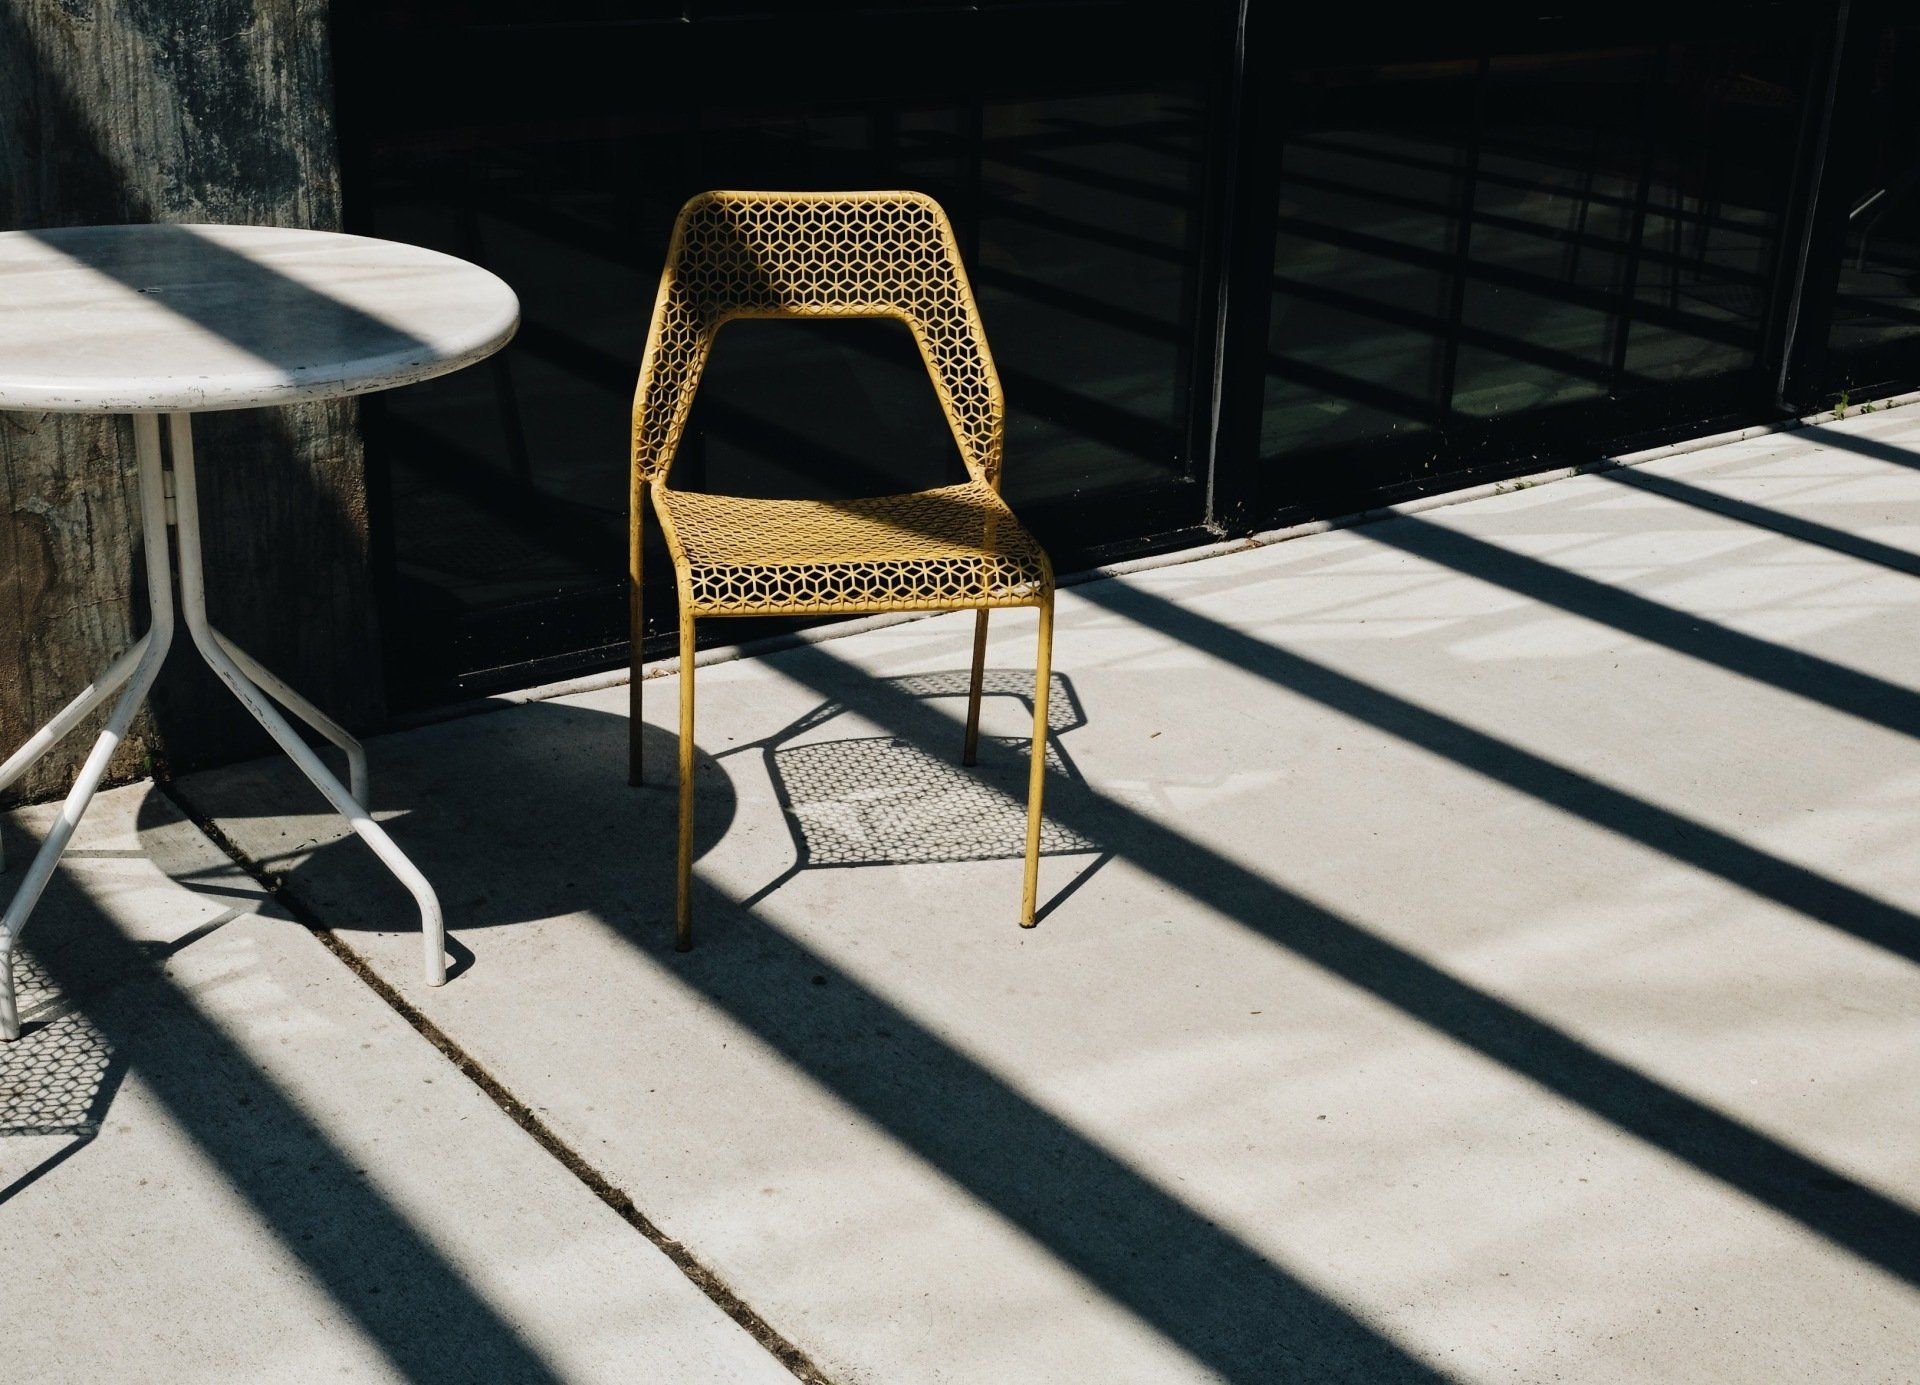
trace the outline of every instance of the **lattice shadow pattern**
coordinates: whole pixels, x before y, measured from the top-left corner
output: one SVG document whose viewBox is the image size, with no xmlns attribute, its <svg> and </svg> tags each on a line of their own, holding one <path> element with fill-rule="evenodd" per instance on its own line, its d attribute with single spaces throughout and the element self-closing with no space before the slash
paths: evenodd
<svg viewBox="0 0 1920 1385">
<path fill-rule="evenodd" d="M 776 790 L 788 815 L 804 866 L 858 866 L 1010 859 L 1024 855 L 1026 820 L 1024 789 L 1030 740 L 983 740 L 980 764 L 968 769 L 898 738 L 885 736 L 805 743 L 777 748 L 769 756 Z M 1043 821 L 1040 852 L 1045 855 L 1100 852 L 1100 845 L 1054 821 Z M 1047 769 L 1058 779 L 1072 777 L 1072 769 L 1055 744 L 1046 748 Z"/>
<path fill-rule="evenodd" d="M 15 956 L 16 979 L 29 1025 L 36 1009 L 55 1011 L 47 1020 L 28 1029 L 18 1041 L 0 1046 L 0 1137 L 59 1135 L 88 1136 L 97 1134 L 110 1090 L 116 1056 L 110 1042 L 84 1014 L 70 1009 L 61 1012 L 57 1000 L 50 1006 L 52 983 L 23 951 Z M 44 1003 L 32 1005 L 37 992 Z"/>
<path fill-rule="evenodd" d="M 844 713 L 860 711 L 858 696 L 850 701 L 828 700 L 762 741 L 734 747 L 728 754 L 761 752 L 795 845 L 795 862 L 743 902 L 743 908 L 758 904 L 804 869 L 997 860 L 1021 857 L 1026 849 L 1025 783 L 1032 741 L 1026 738 L 981 737 L 976 766 L 955 764 L 951 746 L 927 746 L 891 735 L 799 740 Z M 1045 764 L 1053 783 L 1049 792 L 1073 797 L 1085 782 L 1056 737 L 1086 724 L 1084 711 L 1068 677 L 1050 675 Z M 1040 912 L 1049 913 L 1112 858 L 1101 843 L 1052 820 L 1043 820 L 1037 855 L 1089 855 L 1092 859 Z M 890 692 L 923 700 L 969 697 L 971 673 L 963 669 L 893 676 L 880 680 Z M 982 694 L 1011 696 L 1032 711 L 1032 677 L 1023 669 L 982 669 Z"/>
</svg>

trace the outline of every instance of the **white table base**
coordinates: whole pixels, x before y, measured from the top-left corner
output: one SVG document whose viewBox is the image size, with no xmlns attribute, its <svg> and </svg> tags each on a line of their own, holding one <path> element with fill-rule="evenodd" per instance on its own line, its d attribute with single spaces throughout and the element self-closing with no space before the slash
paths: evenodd
<svg viewBox="0 0 1920 1385">
<path fill-rule="evenodd" d="M 443 914 L 432 886 L 369 813 L 365 751 L 357 740 L 212 627 L 206 615 L 190 414 L 167 414 L 171 456 L 163 459 L 157 414 L 133 414 L 151 619 L 148 631 L 0 766 L 0 790 L 4 790 L 102 703 L 124 687 L 51 828 L 0 921 L 0 1041 L 19 1038 L 20 1024 L 13 983 L 13 953 L 22 931 L 140 705 L 145 701 L 173 639 L 175 616 L 168 533 L 177 535 L 179 603 L 189 634 L 204 660 L 413 895 L 421 913 L 427 985 L 445 983 Z M 340 782 L 283 716 L 275 701 L 347 754 L 350 788 Z"/>
</svg>

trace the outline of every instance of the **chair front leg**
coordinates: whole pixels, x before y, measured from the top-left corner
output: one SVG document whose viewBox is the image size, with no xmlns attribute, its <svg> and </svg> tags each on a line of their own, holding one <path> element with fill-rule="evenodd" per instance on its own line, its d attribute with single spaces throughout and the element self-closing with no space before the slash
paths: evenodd
<svg viewBox="0 0 1920 1385">
<path fill-rule="evenodd" d="M 989 610 L 983 607 L 976 612 L 976 623 L 962 763 L 966 766 L 976 765 L 980 706 L 982 693 L 984 660 L 987 638 Z"/>
<path fill-rule="evenodd" d="M 1049 592 L 1039 610 L 1034 719 L 1031 753 L 1025 870 L 1021 926 L 1031 928 L 1035 923 L 1037 880 L 1042 823 L 1042 810 L 1050 697 L 1053 618 L 1053 594 Z"/>
<path fill-rule="evenodd" d="M 695 687 L 695 619 L 683 605 L 680 616 L 679 814 L 677 857 L 677 894 L 675 947 L 677 951 L 689 951 L 692 945 L 691 914 L 691 873 L 693 844 Z"/>
</svg>

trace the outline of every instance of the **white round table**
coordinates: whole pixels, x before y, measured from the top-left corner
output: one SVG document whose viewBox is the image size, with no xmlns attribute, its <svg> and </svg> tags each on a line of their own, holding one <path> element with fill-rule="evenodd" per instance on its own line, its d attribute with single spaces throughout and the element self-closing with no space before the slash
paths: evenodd
<svg viewBox="0 0 1920 1385">
<path fill-rule="evenodd" d="M 518 299 L 501 279 L 465 261 L 413 246 L 324 232 L 258 227 L 149 225 L 0 233 L 0 410 L 132 414 L 151 618 L 147 632 L 0 766 L 0 790 L 8 786 L 92 711 L 123 688 L 59 815 L 0 921 L 0 1040 L 19 1037 L 12 971 L 13 947 L 169 649 L 175 624 L 168 530 L 177 538 L 179 609 L 195 646 L 213 670 L 412 893 L 421 913 L 428 985 L 445 981 L 444 926 L 435 891 L 369 813 L 365 753 L 354 738 L 216 630 L 206 615 L 190 418 L 193 412 L 279 405 L 386 389 L 457 370 L 491 355 L 510 339 L 518 323 Z M 344 786 L 288 723 L 283 708 L 347 754 L 349 786 Z"/>
</svg>

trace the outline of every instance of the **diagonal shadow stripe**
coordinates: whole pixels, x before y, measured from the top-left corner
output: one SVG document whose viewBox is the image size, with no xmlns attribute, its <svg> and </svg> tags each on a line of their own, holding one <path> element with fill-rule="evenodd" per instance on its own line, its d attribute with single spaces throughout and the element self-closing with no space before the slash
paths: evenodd
<svg viewBox="0 0 1920 1385">
<path fill-rule="evenodd" d="M 54 1153 L 16 1178 L 4 1187 L 0 1187 L 0 1206 L 17 1196 L 45 1176 L 52 1172 L 74 1155 L 91 1144 L 98 1135 L 87 1133 L 73 1138 Z"/>
<path fill-rule="evenodd" d="M 1130 583 L 1096 582 L 1076 588 L 1076 596 L 1350 718 L 1414 745 L 1597 827 L 1671 857 L 1741 889 L 1914 962 L 1920 962 L 1920 917 L 1846 884 L 1765 851 L 1706 824 L 1653 803 L 1350 676 L 1209 619 Z"/>
<path fill-rule="evenodd" d="M 1801 1225 L 1870 1265 L 1920 1285 L 1920 1213 L 1593 1048 L 1363 927 L 1306 899 L 1206 846 L 1088 789 L 1058 818 L 1076 831 L 1106 842 L 1116 854 L 1199 903 L 1451 1038 L 1528 1081 Z M 871 679 L 819 644 L 774 657 L 770 667 L 825 697 L 840 699 L 897 734 L 930 746 L 950 744 L 959 721 Z"/>
<path fill-rule="evenodd" d="M 438 354 L 427 341 L 335 296 L 312 287 L 235 248 L 215 242 L 191 226 L 157 223 L 146 225 L 138 236 L 119 236 L 93 228 L 57 228 L 27 232 L 46 247 L 127 288 L 269 366 L 283 369 L 290 383 L 300 378 L 291 371 L 315 364 L 315 342 L 350 344 L 355 358 L 431 361 Z"/>
<path fill-rule="evenodd" d="M 1668 649 L 1903 735 L 1920 736 L 1920 694 L 1878 677 L 1744 633 L 1613 585 L 1412 515 L 1401 515 L 1352 530 L 1369 540 Z"/>
<path fill-rule="evenodd" d="M 561 1380 L 530 1341 L 479 1294 L 467 1276 L 368 1181 L 361 1170 L 163 969 L 156 957 L 135 945 L 76 888 L 62 889 L 63 943 L 37 959 L 60 993 L 83 994 L 100 972 L 143 977 L 152 989 L 142 998 L 129 987 L 78 1006 L 118 1054 L 131 1056 L 131 1073 L 286 1255 L 298 1264 L 399 1376 L 414 1382 L 505 1380 L 540 1385 Z M 250 1100 L 239 1109 L 226 1104 L 208 1074 L 232 1074 Z"/>
<path fill-rule="evenodd" d="M 646 916 L 660 897 L 645 882 L 672 881 L 674 836 L 651 807 L 622 782 L 606 788 L 603 750 L 626 755 L 626 719 L 545 702 L 525 710 L 530 731 L 485 763 L 514 787 L 515 811 L 549 820 L 618 803 L 628 813 L 637 868 L 616 886 L 567 905 L 603 922 L 669 977 L 766 1042 L 805 1075 L 1066 1265 L 1086 1295 L 1101 1294 L 1206 1369 L 1208 1378 L 1249 1385 L 1278 1381 L 1437 1382 L 1450 1379 L 1340 1303 L 1273 1263 L 1255 1247 L 1068 1124 L 922 1021 L 754 915 L 696 875 L 696 909 L 718 944 L 656 958 Z M 466 926 L 513 922 L 552 911 L 557 876 L 533 886 L 532 903 L 516 899 Z M 380 926 L 377 903 L 370 913 L 330 892 L 320 914 L 341 926 Z M 513 896 L 501 872 L 523 877 L 509 856 L 477 866 L 481 888 Z M 194 785 L 195 815 L 218 821 L 223 814 L 217 782 Z M 918 675 L 901 678 L 908 700 L 929 694 L 964 707 L 964 701 Z M 324 872 L 302 864 L 281 885 L 301 899 Z M 332 869 L 365 870 L 372 864 L 348 836 Z M 660 764 L 671 738 L 650 726 L 649 759 Z M 697 855 L 714 842 L 712 811 L 696 829 Z M 550 751 L 555 724 L 578 753 L 555 758 Z M 751 928 L 751 959 L 724 940 Z M 708 810 L 724 806 L 711 801 L 727 779 L 702 785 Z M 428 840 L 418 860 L 433 874 L 436 848 Z M 648 1191 L 638 1184 L 623 1190 L 644 1210 Z M 364 900 L 392 885 L 374 875 Z M 757 759 L 764 746 L 754 741 L 736 749 Z M 823 980 L 794 987 L 795 976 Z"/>
<path fill-rule="evenodd" d="M 844 1110 L 853 1111 L 1068 1268 L 1079 1294 L 1100 1295 L 1206 1369 L 1207 1378 L 1248 1385 L 1287 1381 L 1349 1381 L 1366 1385 L 1449 1380 L 1346 1306 L 1276 1264 L 1235 1233 L 1068 1124 L 914 1014 L 842 971 L 841 963 L 787 934 L 695 874 L 695 909 L 712 944 L 661 957 L 647 916 L 662 897 L 649 886 L 674 878 L 670 793 L 659 796 L 660 818 L 622 782 L 607 788 L 602 749 L 625 756 L 626 720 L 544 702 L 525 709 L 528 732 L 491 759 L 488 774 L 508 774 L 517 811 L 552 819 L 568 808 L 575 818 L 615 799 L 633 810 L 635 870 L 612 887 L 566 905 L 604 923 L 673 984 L 683 986 L 742 1032 L 752 1033 Z M 323 914 L 345 926 L 381 926 L 378 905 L 341 904 L 331 890 Z M 557 876 L 535 886 L 533 915 L 517 900 L 490 921 L 514 922 L 551 913 Z M 478 887 L 512 894 L 503 874 L 524 876 L 509 853 L 479 866 Z M 301 898 L 325 873 L 302 866 L 282 884 Z M 370 860 L 351 845 L 331 869 L 367 870 Z M 556 758 L 550 751 L 556 723 L 581 752 Z M 658 764 L 670 738 L 650 727 L 649 757 Z M 622 1190 L 643 1210 L 649 1201 L 645 1180 Z M 699 1252 L 697 1228 L 663 1228 Z M 909 677 L 896 696 L 915 702 L 927 690 Z M 196 813 L 221 809 L 195 786 Z M 794 1287 L 801 1306 L 782 1315 L 802 1317 L 811 1289 Z M 421 865 L 434 872 L 435 849 L 425 842 Z M 958 731 L 941 749 L 949 758 L 960 744 Z M 833 1343 L 802 1341 L 811 1356 Z M 757 760 L 761 744 L 738 747 Z M 498 1372 L 463 1379 L 511 1379 Z M 1010 898 L 1004 926 L 1014 929 Z"/>
<path fill-rule="evenodd" d="M 1739 500 L 1690 483 L 1639 468 L 1598 469 L 1590 474 L 1610 483 L 1654 494 L 1694 508 L 1911 576 L 1920 576 L 1920 555 L 1770 507 Z"/>
<path fill-rule="evenodd" d="M 1875 438 L 1866 437 L 1829 427 L 1814 425 L 1794 433 L 1795 439 L 1852 453 L 1912 469 L 1920 469 L 1920 451 L 1891 444 Z"/>
<path fill-rule="evenodd" d="M 751 922 L 754 965 L 744 968 L 734 947 L 697 948 L 660 966 L 661 974 L 695 991 L 814 1080 L 1194 1360 L 1235 1385 L 1270 1385 L 1275 1381 L 1438 1382 L 1450 1377 L 1414 1357 L 1335 1301 L 1289 1274 L 1223 1227 L 1080 1133 L 908 1014 L 845 973 L 836 962 L 755 914 Z M 697 913 L 707 918 L 740 905 L 696 876 Z M 783 978 L 808 975 L 832 978 L 825 986 L 791 987 Z M 876 1058 L 873 1041 L 848 1038 L 884 1034 L 884 1055 Z"/>
</svg>

